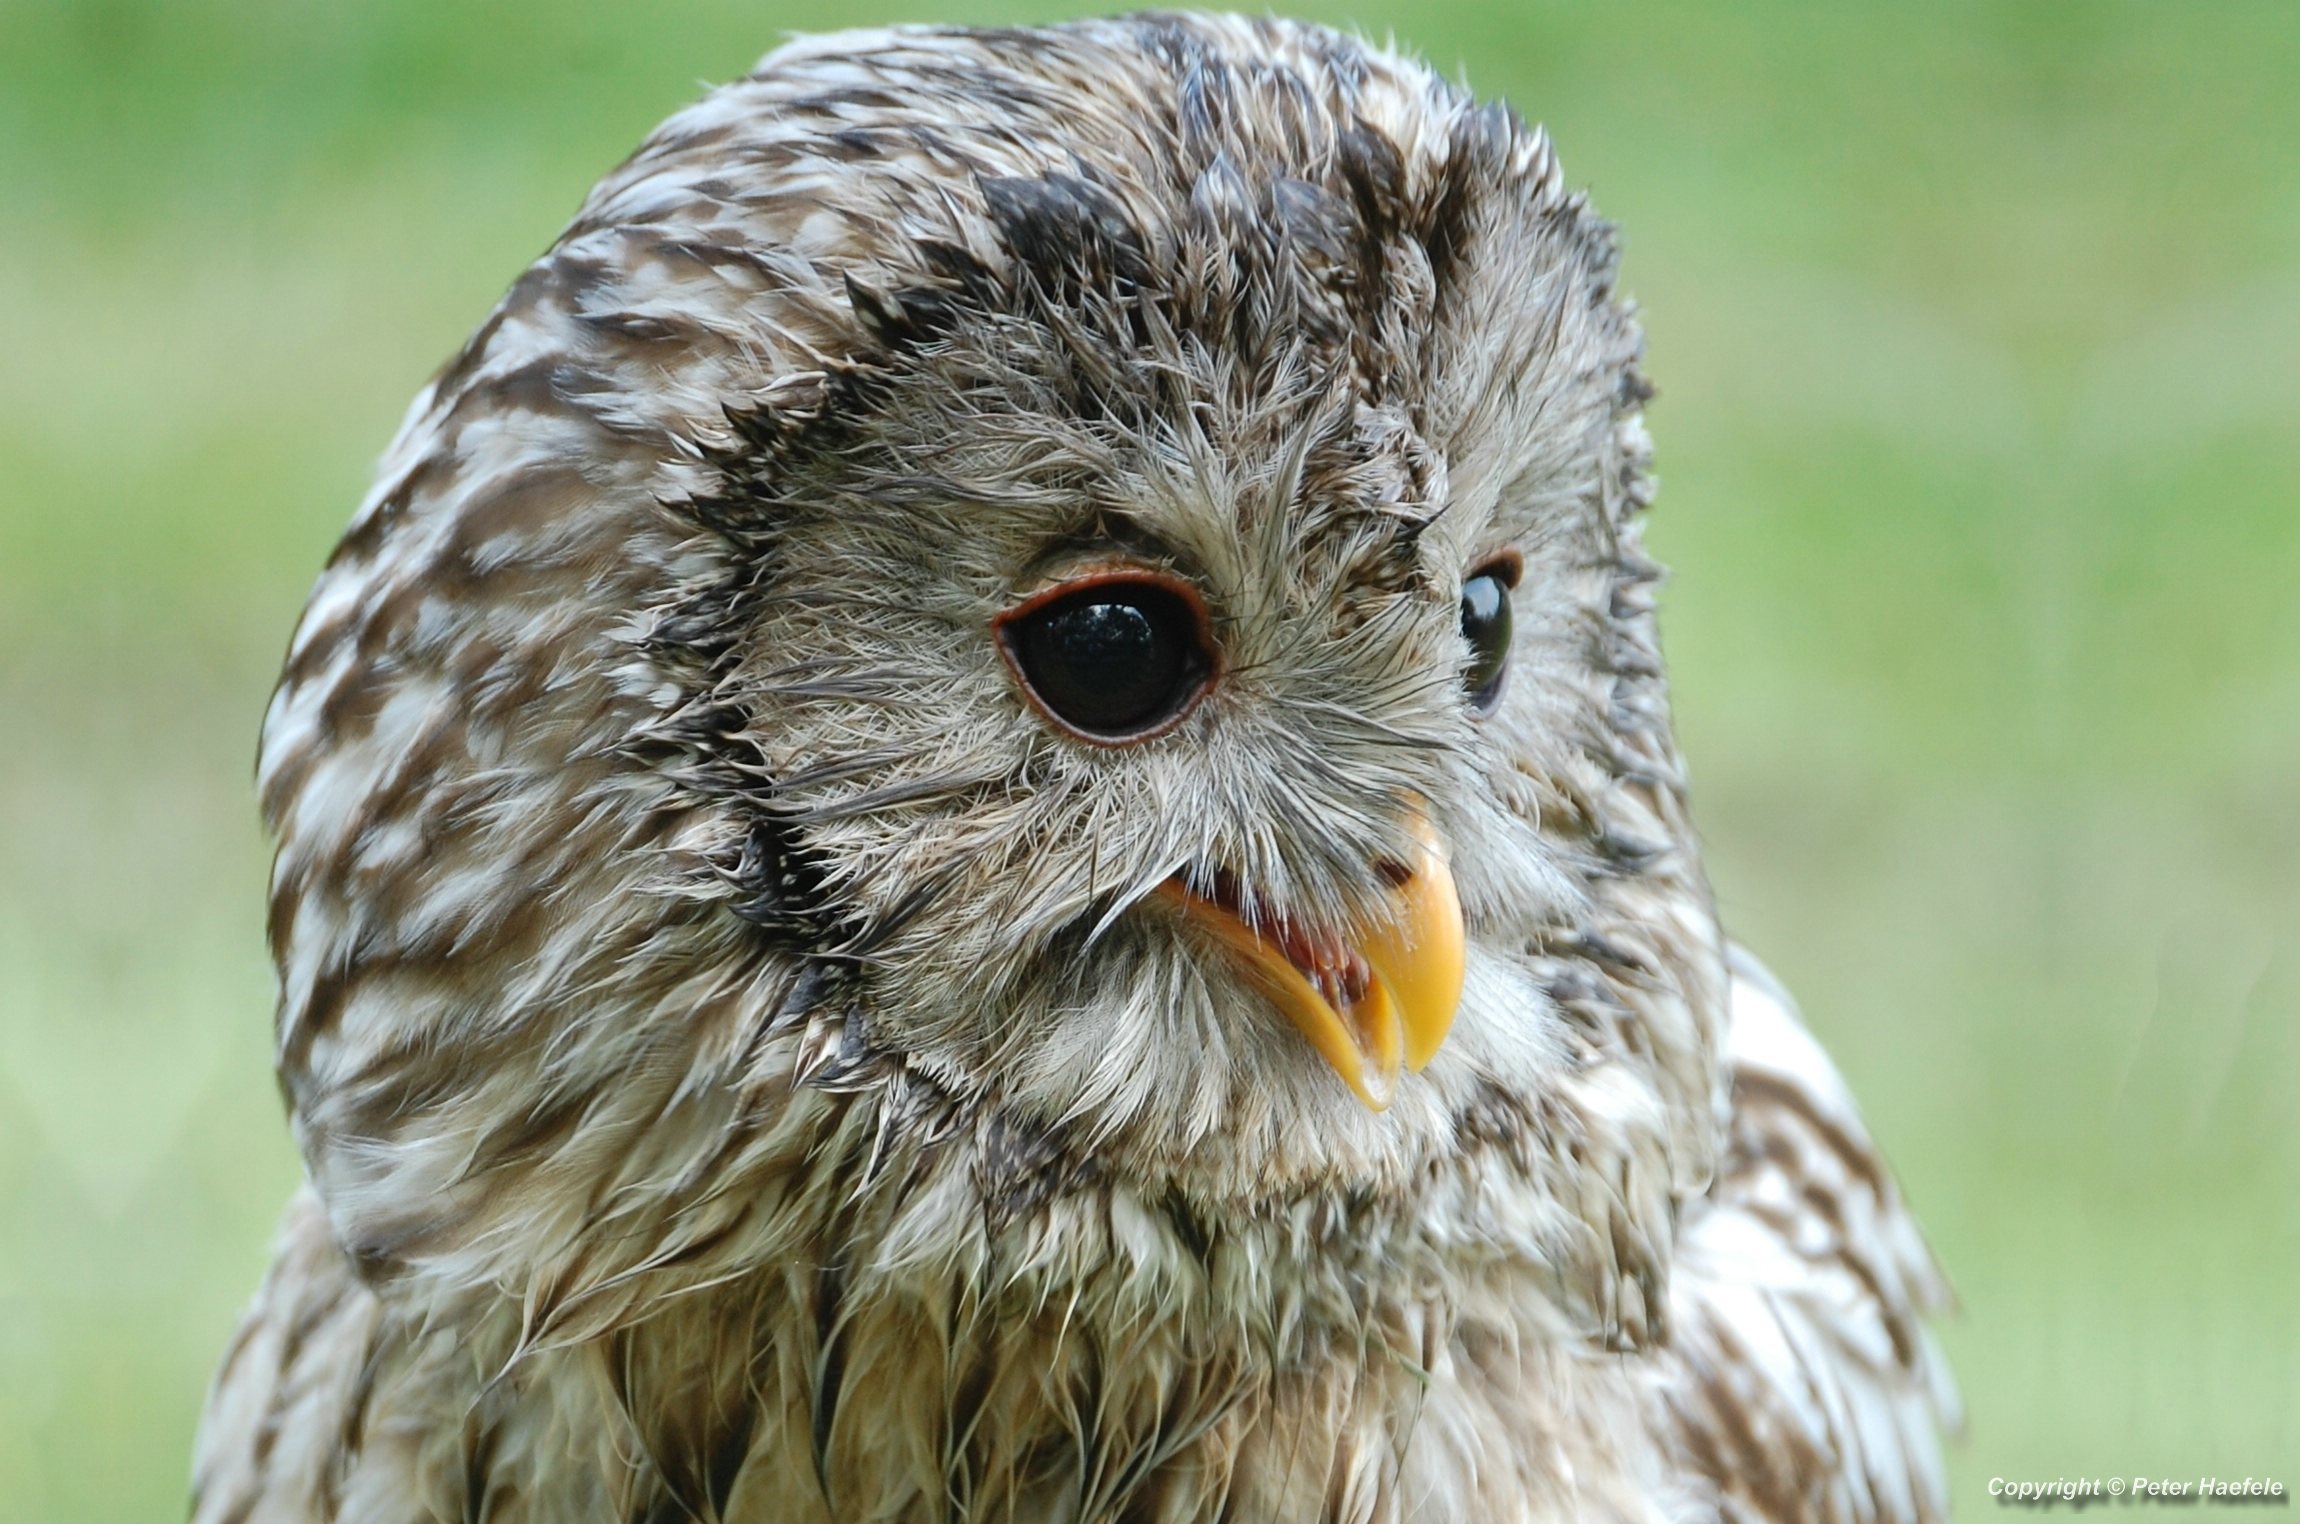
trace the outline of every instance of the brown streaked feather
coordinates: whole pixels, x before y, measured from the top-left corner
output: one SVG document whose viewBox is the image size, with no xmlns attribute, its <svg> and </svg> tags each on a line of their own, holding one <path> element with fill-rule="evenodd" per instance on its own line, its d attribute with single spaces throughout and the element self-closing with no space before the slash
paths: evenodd
<svg viewBox="0 0 2300 1524">
<path fill-rule="evenodd" d="M 1753 958 L 1736 951 L 1732 1062 L 1734 1106 L 1725 1165 L 1713 1190 L 1687 1214 L 1676 1278 L 1679 1326 L 1665 1402 L 1724 1518 L 1776 1524 L 1867 1524 L 1948 1517 L 1938 1432 L 1959 1422 L 1954 1392 L 1925 1320 L 1949 1311 L 1951 1295 L 1832 1067 L 1800 1024 L 1789 998 Z"/>
<path fill-rule="evenodd" d="M 1651 494 L 1638 328 L 1616 289 L 1614 235 L 1565 184 L 1546 137 L 1388 52 L 1300 23 L 1170 15 L 1033 30 L 902 29 L 799 41 L 677 116 L 610 177 L 418 400 L 304 615 L 264 728 L 280 1071 L 310 1179 L 203 1429 L 195 1518 L 292 1521 L 1310 1521 L 1930 1518 L 1938 1496 L 1930 1265 L 1834 1074 L 1750 968 L 1729 972 L 1673 741 L 1640 520 Z M 1161 879 L 1212 863 L 1303 924 L 1365 921 L 1387 905 L 1408 800 L 1451 845 L 1471 946 L 1450 1041 L 1379 1117 L 1358 1106 L 1261 997 L 1143 904 Z M 1204 593 L 1223 683 L 1154 744 L 1085 750 L 1019 702 L 988 631 L 1059 568 L 1097 554 L 1148 563 Z M 1524 557 L 1510 685 L 1481 720 L 1461 702 L 1460 580 L 1502 550 Z"/>
</svg>

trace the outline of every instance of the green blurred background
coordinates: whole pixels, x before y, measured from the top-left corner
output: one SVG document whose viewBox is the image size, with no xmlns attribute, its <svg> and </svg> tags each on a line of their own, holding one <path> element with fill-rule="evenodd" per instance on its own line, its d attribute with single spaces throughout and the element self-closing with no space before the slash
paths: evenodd
<svg viewBox="0 0 2300 1524">
<path fill-rule="evenodd" d="M 1553 127 L 1569 170 L 1628 231 L 1628 275 L 1648 314 L 1663 492 L 1653 539 L 1675 567 L 1665 627 L 1715 875 L 1730 922 L 1787 977 L 1860 1093 L 1964 1297 L 1947 1337 L 1971 1410 L 1955 1469 L 1961 1506 L 1986 1514 L 1990 1476 L 2272 1474 L 2300 1488 L 2300 236 L 2300 5 L 2254 5 L 1370 4 L 1315 12 L 1404 42 Z M 297 1172 L 269 1072 L 262 846 L 248 781 L 255 735 L 284 636 L 406 400 L 609 167 L 659 118 L 793 30 L 881 19 L 1015 20 L 1047 13 L 985 4 L 380 0 L 0 0 L 0 1512 L 12 1521 L 105 1521 L 175 1517 L 201 1391 Z"/>
</svg>

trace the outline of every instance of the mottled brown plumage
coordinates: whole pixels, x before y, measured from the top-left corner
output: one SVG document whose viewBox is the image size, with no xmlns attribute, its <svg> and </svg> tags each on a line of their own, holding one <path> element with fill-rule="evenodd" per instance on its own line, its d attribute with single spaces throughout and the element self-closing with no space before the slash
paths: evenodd
<svg viewBox="0 0 2300 1524">
<path fill-rule="evenodd" d="M 1685 808 L 1636 521 L 1649 496 L 1637 328 L 1615 290 L 1612 233 L 1566 190 L 1545 138 L 1385 51 L 1281 21 L 1158 16 L 1031 31 L 898 30 L 800 41 L 670 121 L 612 176 L 417 402 L 298 628 L 264 734 L 281 1072 L 310 1176 L 258 1304 L 223 1365 L 199 1446 L 197 1520 L 1170 1520 L 1933 1519 L 1944 1509 L 1934 1429 L 1952 1399 L 1921 1321 L 1943 1290 L 1835 1075 L 1774 986 L 1719 933 Z M 1394 919 L 1422 820 L 1444 849 L 1468 938 L 1452 1037 L 1370 1111 L 1160 885 L 1227 884 L 1241 916 L 1330 931 Z M 1155 572 L 1203 601 L 1220 670 L 1171 729 L 1132 745 L 1097 745 L 1048 722 L 996 648 L 1000 616 L 1060 578 L 1111 564 Z M 1489 716 L 1463 698 L 1465 581 L 1518 555 L 1509 678 Z"/>
</svg>

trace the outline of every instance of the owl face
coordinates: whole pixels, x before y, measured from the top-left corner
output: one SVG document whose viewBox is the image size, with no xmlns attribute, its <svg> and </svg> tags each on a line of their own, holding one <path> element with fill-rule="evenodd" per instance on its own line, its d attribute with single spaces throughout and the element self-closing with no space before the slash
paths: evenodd
<svg viewBox="0 0 2300 1524">
<path fill-rule="evenodd" d="M 1452 1101 L 1420 1083 L 1470 990 L 1471 1068 L 1452 1084 L 1523 1083 L 1542 1058 L 1544 994 L 1523 975 L 1522 950 L 1571 898 L 1566 872 L 1542 833 L 1529 771 L 1574 695 L 1591 566 L 1619 394 L 1601 389 L 1565 411 L 1554 345 L 1595 342 L 1562 324 L 1540 341 L 1507 325 L 1594 319 L 1620 342 L 1612 308 L 1515 310 L 1516 257 L 1481 262 L 1466 242 L 1441 272 L 1422 228 L 1368 218 L 1347 168 L 1303 156 L 1260 162 L 1218 159 L 1250 207 L 1291 195 L 1333 236 L 1380 242 L 1383 282 L 1328 269 L 1275 228 L 1249 260 L 1181 197 L 1128 201 L 1115 186 L 1059 173 L 984 188 L 988 259 L 941 250 L 933 273 L 852 294 L 875 359 L 825 424 L 754 449 L 713 507 L 748 531 L 731 557 L 753 581 L 711 619 L 730 656 L 711 702 L 733 714 L 762 784 L 741 802 L 808 879 L 815 910 L 797 945 L 858 944 L 848 983 L 867 1039 L 967 1094 L 1085 1133 L 1150 1174 L 1245 1149 L 1257 1180 L 1371 1168 L 1442 1141 Z M 1473 115 L 1453 167 L 1497 239 L 1523 236 L 1503 165 L 1526 145 Z M 1194 291 L 1190 272 L 1219 257 L 1233 267 L 1228 285 Z"/>
<path fill-rule="evenodd" d="M 735 666 L 717 698 L 745 714 L 783 851 L 812 870 L 817 903 L 870 942 L 851 979 L 873 1042 L 926 1058 L 943 1078 L 1045 1117 L 1082 1118 L 1184 1155 L 1244 1115 L 1281 1114 L 1303 1135 L 1391 1103 L 1447 1036 L 1463 986 L 1464 922 L 1454 863 L 1473 881 L 1480 932 L 1516 920 L 1503 906 L 1543 903 L 1543 849 L 1528 822 L 1496 804 L 1509 753 L 1489 729 L 1510 697 L 1510 601 L 1523 564 L 1509 525 L 1494 511 L 1445 515 L 1429 495 L 1434 455 L 1409 433 L 1371 430 L 1347 384 L 1236 385 L 1107 330 L 1072 335 L 1153 396 L 1160 367 L 1189 387 L 1177 404 L 1094 437 L 1071 408 L 1013 406 L 1046 386 L 1050 357 L 999 345 L 1014 317 L 1004 304 L 948 317 L 929 354 L 873 401 L 868 443 L 781 464 L 765 501 L 744 501 L 765 526 L 764 577 L 730 641 Z"/>
<path fill-rule="evenodd" d="M 800 42 L 668 124 L 619 171 L 423 396 L 307 611 L 265 731 L 284 1076 L 311 1169 L 347 1242 L 379 1264 L 481 1257 L 598 1234 L 599 1211 L 679 1213 L 730 1200 L 842 1127 L 921 1147 L 972 1128 L 1151 1191 L 1266 1205 L 1314 1192 L 1399 1193 L 1470 1143 L 1591 1168 L 1711 1104 L 1707 905 L 1682 814 L 1633 515 L 1646 499 L 1637 331 L 1613 293 L 1611 233 L 1564 190 L 1545 138 L 1403 61 L 1314 27 L 1168 16 L 1027 32 L 891 32 Z M 1573 1091 L 1597 1051 L 1623 1055 L 1596 1101 Z"/>
</svg>

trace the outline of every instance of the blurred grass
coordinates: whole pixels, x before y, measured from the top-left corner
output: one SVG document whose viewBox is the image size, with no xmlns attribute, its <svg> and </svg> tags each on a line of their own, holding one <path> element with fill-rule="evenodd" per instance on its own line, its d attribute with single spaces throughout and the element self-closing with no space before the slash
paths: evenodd
<svg viewBox="0 0 2300 1524">
<path fill-rule="evenodd" d="M 1981 1512 L 1991 1475 L 2300 1473 L 2300 505 L 2300 13 L 2287 4 L 1535 4 L 1512 14 L 1459 1 L 1317 12 L 1400 38 L 1553 126 L 1571 171 L 1625 227 L 1651 335 L 1677 702 L 1726 913 L 1799 991 L 1907 1181 L 1966 1303 L 1948 1336 L 1972 1414 L 1956 1467 L 1960 1504 Z M 260 841 L 246 775 L 278 648 L 405 400 L 612 161 L 704 82 L 737 73 L 780 32 L 879 19 L 1027 19 L 1022 7 L 384 0 L 0 0 L 0 1445 L 9 1519 L 102 1522 L 173 1514 L 205 1374 L 254 1278 L 295 1167 L 269 1078 Z"/>
</svg>

